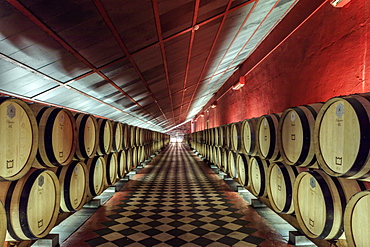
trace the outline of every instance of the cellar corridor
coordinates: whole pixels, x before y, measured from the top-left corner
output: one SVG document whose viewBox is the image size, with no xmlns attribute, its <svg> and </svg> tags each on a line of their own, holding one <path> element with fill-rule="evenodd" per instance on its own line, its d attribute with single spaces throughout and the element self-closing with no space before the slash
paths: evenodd
<svg viewBox="0 0 370 247">
<path fill-rule="evenodd" d="M 118 192 L 106 203 L 97 210 L 80 228 L 61 244 L 62 247 L 73 246 L 162 246 L 258 246 L 262 247 L 273 246 L 289 246 L 280 234 L 275 230 L 251 207 L 235 192 L 198 157 L 186 146 L 182 144 L 170 144 L 166 148 L 141 170 Z"/>
</svg>

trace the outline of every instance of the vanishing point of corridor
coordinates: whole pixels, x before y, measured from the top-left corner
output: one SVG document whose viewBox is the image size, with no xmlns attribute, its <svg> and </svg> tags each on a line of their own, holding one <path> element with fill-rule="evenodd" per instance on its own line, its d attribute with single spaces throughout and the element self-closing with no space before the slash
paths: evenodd
<svg viewBox="0 0 370 247">
<path fill-rule="evenodd" d="M 70 246 L 160 246 L 252 246 L 288 246 L 280 235 L 251 207 L 185 145 L 181 144 L 171 144 L 142 169 L 118 192 L 105 204 L 78 230 L 62 244 L 63 247 Z"/>
</svg>

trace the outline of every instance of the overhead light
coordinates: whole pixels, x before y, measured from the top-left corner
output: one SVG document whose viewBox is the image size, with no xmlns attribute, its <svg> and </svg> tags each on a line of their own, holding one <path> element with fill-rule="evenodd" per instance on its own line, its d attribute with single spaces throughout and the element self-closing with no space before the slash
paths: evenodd
<svg viewBox="0 0 370 247">
<path fill-rule="evenodd" d="M 332 6 L 337 7 L 339 8 L 344 6 L 350 2 L 352 0 L 331 0 L 331 2 L 330 2 Z"/>
<path fill-rule="evenodd" d="M 199 30 L 200 26 L 199 28 L 199 25 L 196 25 L 192 28 L 196 31 Z"/>
<path fill-rule="evenodd" d="M 217 101 L 214 101 L 211 106 L 211 108 L 216 108 L 217 106 Z"/>
<path fill-rule="evenodd" d="M 238 79 L 240 80 L 234 85 L 232 87 L 233 90 L 238 90 L 242 88 L 245 84 L 245 78 L 246 77 L 242 76 Z"/>
<path fill-rule="evenodd" d="M 204 113 L 203 111 L 200 115 L 200 117 L 204 117 Z"/>
</svg>

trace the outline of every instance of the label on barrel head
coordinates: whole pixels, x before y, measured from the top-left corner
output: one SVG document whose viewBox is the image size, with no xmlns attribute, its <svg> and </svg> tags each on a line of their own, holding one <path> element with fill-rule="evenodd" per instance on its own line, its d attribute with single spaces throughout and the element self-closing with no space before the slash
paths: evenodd
<svg viewBox="0 0 370 247">
<path fill-rule="evenodd" d="M 296 115 L 294 111 L 291 111 L 291 116 L 290 114 L 291 120 L 291 122 L 294 122 L 296 118 Z"/>
<path fill-rule="evenodd" d="M 62 123 L 64 123 L 65 119 L 65 114 L 60 114 L 59 121 Z"/>
<path fill-rule="evenodd" d="M 337 117 L 342 117 L 344 114 L 344 105 L 340 103 L 339 103 L 336 108 L 336 113 Z"/>
<path fill-rule="evenodd" d="M 267 119 L 265 118 L 263 123 L 266 128 L 267 125 Z"/>
<path fill-rule="evenodd" d="M 11 119 L 15 117 L 16 113 L 16 109 L 13 104 L 9 104 L 11 105 L 8 105 L 7 110 L 7 116 Z"/>
<path fill-rule="evenodd" d="M 44 182 L 44 176 L 41 175 L 38 179 L 38 184 L 40 187 L 43 186 Z"/>
<path fill-rule="evenodd" d="M 310 181 L 311 188 L 315 188 L 316 186 L 316 180 L 313 176 L 312 178 L 311 176 Z"/>
</svg>

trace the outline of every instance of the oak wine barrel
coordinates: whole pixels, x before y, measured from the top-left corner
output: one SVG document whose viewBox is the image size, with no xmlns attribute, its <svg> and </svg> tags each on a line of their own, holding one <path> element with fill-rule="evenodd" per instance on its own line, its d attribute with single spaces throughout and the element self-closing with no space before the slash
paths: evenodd
<svg viewBox="0 0 370 247">
<path fill-rule="evenodd" d="M 61 212 L 73 212 L 77 211 L 82 208 L 86 201 L 87 189 L 87 168 L 85 164 L 81 161 L 75 161 L 67 166 L 57 167 L 56 174 L 59 180 L 61 192 L 60 209 Z"/>
<path fill-rule="evenodd" d="M 121 123 L 116 121 L 113 121 L 112 124 L 113 141 L 112 142 L 112 151 L 117 152 L 121 150 L 122 150 L 123 136 L 123 127 Z"/>
<path fill-rule="evenodd" d="M 314 137 L 314 126 L 317 113 L 324 104 L 320 103 L 306 105 L 289 108 L 284 111 L 280 119 L 278 129 L 278 144 L 281 156 L 285 164 L 306 167 L 312 166 L 316 161 L 313 137 Z"/>
<path fill-rule="evenodd" d="M 242 120 L 241 129 L 241 134 L 242 152 L 252 156 L 257 156 L 258 154 L 257 139 L 256 133 L 257 129 L 257 124 L 258 120 L 257 118 L 253 118 L 251 119 L 247 119 L 243 121 Z"/>
<path fill-rule="evenodd" d="M 277 136 L 279 119 L 281 114 L 275 114 L 261 116 L 258 121 L 257 126 L 257 144 L 259 156 L 264 159 L 275 161 L 279 161 L 281 157 L 279 151 L 277 143 Z"/>
<path fill-rule="evenodd" d="M 231 178 L 237 178 L 238 174 L 237 173 L 237 165 L 236 163 L 237 159 L 237 155 L 233 150 L 229 150 L 228 153 L 228 172 Z"/>
<path fill-rule="evenodd" d="M 129 125 L 125 124 L 122 124 L 122 148 L 125 150 L 127 150 L 129 147 L 130 140 Z"/>
<path fill-rule="evenodd" d="M 224 143 L 224 126 L 222 125 L 223 126 L 219 126 L 218 129 L 218 145 L 219 147 L 223 147 Z"/>
<path fill-rule="evenodd" d="M 87 169 L 88 178 L 87 181 L 87 195 L 91 197 L 97 196 L 101 194 L 104 191 L 106 171 L 106 162 L 103 156 L 95 156 L 94 158 L 88 159 L 86 163 Z"/>
<path fill-rule="evenodd" d="M 275 212 L 287 214 L 291 214 L 294 212 L 293 197 L 293 187 L 295 179 L 299 172 L 297 168 L 293 166 L 286 165 L 277 161 L 276 163 L 271 163 L 267 172 L 267 194 L 271 204 L 271 206 Z"/>
<path fill-rule="evenodd" d="M 271 163 L 267 160 L 262 159 L 259 157 L 251 157 L 249 166 L 248 167 L 249 186 L 252 194 L 258 197 L 267 195 L 267 191 L 266 187 L 267 181 L 267 171 L 270 164 Z"/>
<path fill-rule="evenodd" d="M 39 129 L 39 142 L 38 151 L 33 166 L 37 168 L 54 167 L 68 165 L 72 160 L 75 154 L 77 140 L 76 135 L 76 122 L 71 112 L 67 109 L 41 105 L 39 104 L 31 104 L 30 107 L 35 113 Z"/>
<path fill-rule="evenodd" d="M 346 207 L 344 214 L 344 227 L 346 239 L 349 247 L 365 247 L 369 246 L 370 238 L 370 224 L 369 226 L 370 218 L 370 214 L 368 213 L 370 210 L 370 190 L 366 190 L 357 193 L 350 199 Z"/>
<path fill-rule="evenodd" d="M 112 185 L 117 181 L 118 177 L 118 166 L 117 153 L 110 153 L 110 154 L 105 156 L 106 164 L 106 173 L 105 171 L 106 177 L 106 186 L 108 186 Z"/>
<path fill-rule="evenodd" d="M 222 159 L 221 170 L 226 173 L 228 172 L 228 150 L 223 148 L 222 157 Z"/>
<path fill-rule="evenodd" d="M 88 158 L 92 158 L 95 154 L 98 147 L 98 126 L 97 121 L 95 117 L 87 114 L 78 113 L 74 115 L 76 123 L 77 129 L 77 143 L 76 148 L 75 157 L 80 160 Z"/>
<path fill-rule="evenodd" d="M 132 168 L 136 168 L 139 164 L 138 163 L 138 147 L 136 146 L 135 145 L 132 149 Z"/>
<path fill-rule="evenodd" d="M 231 129 L 231 149 L 237 152 L 241 150 L 241 123 L 239 122 L 235 123 L 232 123 L 230 127 Z"/>
<path fill-rule="evenodd" d="M 296 216 L 299 224 L 303 232 L 310 238 L 325 239 L 339 239 L 343 234 L 343 213 L 346 205 L 351 196 L 363 189 L 363 183 L 355 180 L 341 178 L 331 177 L 322 170 L 315 170 L 303 172 L 298 175 L 294 184 L 293 193 L 293 200 Z"/>
<path fill-rule="evenodd" d="M 50 170 L 31 168 L 27 174 L 17 181 L 7 182 L 2 182 L 2 189 L 0 193 L 1 200 L 4 202 L 5 210 L 7 213 L 7 232 L 6 241 L 34 240 L 46 236 L 54 226 L 56 222 L 60 205 L 60 188 L 58 179 L 54 172 Z"/>
<path fill-rule="evenodd" d="M 98 143 L 97 154 L 99 155 L 103 155 L 108 154 L 111 152 L 113 143 L 113 129 L 111 120 L 99 118 L 97 121 L 98 125 Z"/>
<path fill-rule="evenodd" d="M 118 176 L 119 178 L 123 178 L 127 173 L 127 154 L 125 150 L 121 150 L 117 155 L 118 169 Z"/>
<path fill-rule="evenodd" d="M 0 152 L 1 164 L 3 164 L 0 168 L 0 180 L 17 180 L 24 176 L 31 168 L 36 156 L 39 142 L 37 121 L 33 112 L 27 104 L 21 100 L 7 97 L 0 97 L 0 126 L 1 138 L 0 142 L 1 146 Z"/>
<path fill-rule="evenodd" d="M 369 157 L 370 145 L 369 138 L 370 140 L 370 99 L 368 95 L 351 95 L 349 96 L 332 98 L 325 102 L 318 114 L 315 125 L 314 137 L 316 154 L 320 167 L 327 173 L 332 176 L 337 176 L 346 177 L 350 179 L 365 179 L 370 180 L 370 161 Z"/>
<path fill-rule="evenodd" d="M 134 168 L 133 165 L 133 155 L 132 148 L 130 148 L 126 151 L 127 167 L 127 172 L 129 172 Z"/>
<path fill-rule="evenodd" d="M 236 164 L 238 181 L 240 185 L 245 186 L 246 186 L 249 184 L 248 173 L 248 168 L 250 161 L 250 157 L 244 154 L 238 153 L 237 156 Z"/>
</svg>

